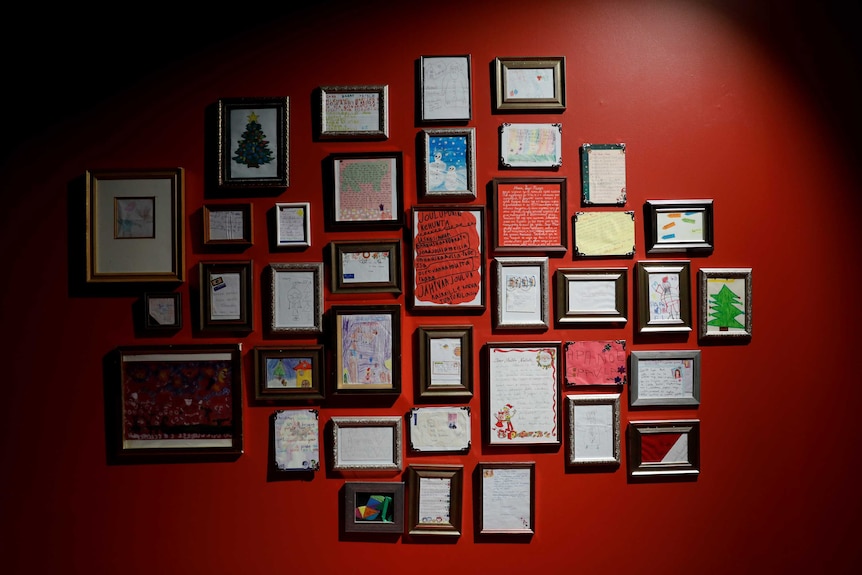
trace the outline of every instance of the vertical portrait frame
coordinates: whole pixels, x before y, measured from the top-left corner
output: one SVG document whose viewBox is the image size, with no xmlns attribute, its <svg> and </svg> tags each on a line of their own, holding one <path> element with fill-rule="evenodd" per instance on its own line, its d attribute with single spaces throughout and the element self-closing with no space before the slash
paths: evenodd
<svg viewBox="0 0 862 575">
<path fill-rule="evenodd" d="M 454 464 L 409 464 L 407 468 L 407 486 L 409 502 L 407 532 L 412 536 L 433 536 L 456 537 L 461 536 L 462 514 L 462 503 L 464 479 L 464 465 Z"/>
<path fill-rule="evenodd" d="M 306 248 L 311 246 L 311 225 L 310 212 L 311 208 L 309 202 L 276 202 L 274 213 L 275 219 L 274 249 Z"/>
<path fill-rule="evenodd" d="M 493 178 L 492 183 L 492 249 L 496 252 L 543 253 L 551 255 L 563 255 L 567 250 L 567 212 L 566 201 L 567 193 L 566 178 Z"/>
<path fill-rule="evenodd" d="M 145 292 L 143 298 L 144 317 L 142 326 L 147 330 L 160 331 L 181 329 L 183 324 L 182 297 L 181 292 Z"/>
<path fill-rule="evenodd" d="M 752 335 L 752 267 L 740 267 L 738 268 L 701 268 L 698 272 L 698 336 L 700 340 L 713 341 L 748 341 Z M 737 318 L 743 316 L 742 322 Z"/>
<path fill-rule="evenodd" d="M 241 98 L 224 98 L 218 100 L 218 138 L 217 187 L 222 190 L 249 188 L 256 189 L 288 188 L 289 184 L 289 133 L 290 129 L 289 112 L 289 97 Z M 266 169 L 256 173 L 261 167 Z"/>
<path fill-rule="evenodd" d="M 597 144 L 585 143 L 580 147 L 581 163 L 582 191 L 582 205 L 587 206 L 624 206 L 627 201 L 626 178 L 626 143 L 604 144 Z"/>
<path fill-rule="evenodd" d="M 470 399 L 473 395 L 472 359 L 473 355 L 473 325 L 452 325 L 430 326 L 426 325 L 417 327 L 419 367 L 418 398 L 425 401 L 443 400 Z"/>
<path fill-rule="evenodd" d="M 422 176 L 420 189 L 423 199 L 439 201 L 472 200 L 477 198 L 475 132 L 475 128 L 465 127 L 463 128 L 439 128 L 422 130 L 421 139 L 421 172 Z"/>
<path fill-rule="evenodd" d="M 274 411 L 271 416 L 271 426 L 273 450 L 273 467 L 280 472 L 314 472 L 320 470 L 320 443 L 319 410 L 315 408 L 306 409 L 283 409 Z"/>
<path fill-rule="evenodd" d="M 199 293 L 200 297 L 199 314 L 199 328 L 202 332 L 225 331 L 244 333 L 253 331 L 253 263 L 250 259 L 238 261 L 199 261 Z"/>
<path fill-rule="evenodd" d="M 381 395 L 400 395 L 401 388 L 401 304 L 385 305 L 333 305 L 330 309 L 333 358 L 333 392 L 337 395 L 362 394 Z"/>
<path fill-rule="evenodd" d="M 470 54 L 436 55 L 420 56 L 419 71 L 420 121 L 426 123 L 441 122 L 466 122 L 472 119 L 472 63 Z"/>
<path fill-rule="evenodd" d="M 549 258 L 545 256 L 495 257 L 496 285 L 496 301 L 495 328 L 500 329 L 531 329 L 546 330 L 550 327 L 549 298 Z"/>
<path fill-rule="evenodd" d="M 273 335 L 317 335 L 323 332 L 323 277 L 324 271 L 322 262 L 273 262 L 266 267 L 266 279 L 269 299 L 264 302 L 268 332 Z"/>
<path fill-rule="evenodd" d="M 325 214 L 328 228 L 334 231 L 347 231 L 400 228 L 404 224 L 403 202 L 403 180 L 402 153 L 398 151 L 384 151 L 380 152 L 334 153 L 328 157 L 329 174 L 326 189 L 328 195 Z M 367 180 L 373 176 L 373 181 Z"/>
<path fill-rule="evenodd" d="M 568 418 L 568 438 L 567 465 L 574 467 L 620 466 L 621 455 L 620 393 L 590 393 L 566 395 Z"/>
<path fill-rule="evenodd" d="M 691 284 L 690 261 L 686 260 L 669 261 L 641 261 L 636 263 L 638 310 L 638 332 L 643 333 L 661 333 L 688 332 L 692 330 L 691 303 Z"/>
<path fill-rule="evenodd" d="M 479 462 L 477 466 L 478 492 L 478 534 L 483 535 L 522 535 L 532 536 L 535 532 L 535 462 L 531 461 L 521 462 Z"/>
</svg>

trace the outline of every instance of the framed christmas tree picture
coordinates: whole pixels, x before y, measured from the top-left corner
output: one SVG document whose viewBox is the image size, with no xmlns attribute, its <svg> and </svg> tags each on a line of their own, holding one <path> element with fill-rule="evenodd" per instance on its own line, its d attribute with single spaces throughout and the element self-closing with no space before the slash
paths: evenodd
<svg viewBox="0 0 862 575">
<path fill-rule="evenodd" d="M 275 97 L 271 98 L 245 98 L 221 99 L 218 103 L 218 174 L 217 185 L 221 189 L 264 188 L 286 188 L 289 184 L 289 97 Z"/>
</svg>

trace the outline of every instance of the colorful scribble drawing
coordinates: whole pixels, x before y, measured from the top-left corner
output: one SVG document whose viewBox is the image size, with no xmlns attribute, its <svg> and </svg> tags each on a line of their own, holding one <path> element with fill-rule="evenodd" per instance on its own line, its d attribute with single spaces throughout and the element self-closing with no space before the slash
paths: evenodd
<svg viewBox="0 0 862 575">
<path fill-rule="evenodd" d="M 387 495 L 377 494 L 358 493 L 356 501 L 361 504 L 355 505 L 355 511 L 354 516 L 356 521 L 367 522 L 374 522 L 393 523 L 393 497 Z"/>
<path fill-rule="evenodd" d="M 508 132 L 508 163 L 553 163 L 557 161 L 557 142 L 556 135 L 553 129 L 539 128 L 523 128 L 511 127 Z"/>
<path fill-rule="evenodd" d="M 468 189 L 467 164 L 467 138 L 463 136 L 429 137 L 428 156 L 426 160 L 428 164 L 428 185 L 430 191 L 455 191 Z"/>
<path fill-rule="evenodd" d="M 153 238 L 155 229 L 154 214 L 155 198 L 131 197 L 117 198 L 115 206 L 115 238 Z"/>
<path fill-rule="evenodd" d="M 357 315 L 343 319 L 342 327 L 342 356 L 341 377 L 343 384 L 388 384 L 392 382 L 392 340 L 391 317 L 387 315 Z"/>
<path fill-rule="evenodd" d="M 703 215 L 701 212 L 667 212 L 661 219 L 661 233 L 658 241 L 670 242 L 687 241 L 697 241 L 703 239 L 703 225 L 702 221 Z"/>
<path fill-rule="evenodd" d="M 711 318 L 707 323 L 708 326 L 718 327 L 720 331 L 727 331 L 731 328 L 745 329 L 745 325 L 735 318 L 741 315 L 744 315 L 744 311 L 738 307 L 742 302 L 740 296 L 735 293 L 724 283 L 718 292 L 710 295 L 709 316 Z"/>
<path fill-rule="evenodd" d="M 679 277 L 675 274 L 664 275 L 658 274 L 651 274 L 649 287 L 650 291 L 649 295 L 650 299 L 650 318 L 653 321 L 674 320 L 680 319 L 680 300 Z"/>
</svg>

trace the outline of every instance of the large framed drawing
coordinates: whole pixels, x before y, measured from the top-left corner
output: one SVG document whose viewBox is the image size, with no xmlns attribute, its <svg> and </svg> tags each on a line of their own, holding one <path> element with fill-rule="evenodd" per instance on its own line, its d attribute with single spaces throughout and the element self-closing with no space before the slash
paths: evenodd
<svg viewBox="0 0 862 575">
<path fill-rule="evenodd" d="M 620 406 L 620 393 L 605 393 L 603 394 L 589 394 L 567 395 L 566 400 L 568 415 L 568 441 L 567 464 L 571 466 L 619 466 L 621 447 Z"/>
<path fill-rule="evenodd" d="M 627 455 L 629 476 L 635 479 L 666 478 L 696 478 L 700 471 L 700 422 L 697 418 L 683 420 L 663 420 L 631 421 L 628 428 Z"/>
<path fill-rule="evenodd" d="M 308 344 L 306 345 L 271 346 L 258 346 L 254 348 L 253 353 L 255 384 L 255 399 L 261 401 L 298 401 L 305 402 L 325 399 L 323 346 L 319 344 Z"/>
<path fill-rule="evenodd" d="M 419 366 L 418 399 L 431 401 L 443 399 L 451 400 L 472 398 L 473 394 L 472 362 L 473 352 L 472 325 L 442 325 L 440 326 L 421 326 L 417 328 Z"/>
<path fill-rule="evenodd" d="M 687 332 L 692 330 L 690 261 L 643 261 L 636 264 L 638 292 L 638 331 L 642 333 L 659 332 Z"/>
<path fill-rule="evenodd" d="M 562 112 L 566 107 L 565 82 L 565 57 L 536 57 L 496 58 L 494 62 L 495 74 L 495 111 L 538 112 Z"/>
<path fill-rule="evenodd" d="M 279 410 L 274 412 L 271 417 L 272 431 L 272 439 L 275 468 L 279 471 L 313 472 L 320 470 L 319 409 L 296 409 L 294 410 Z"/>
<path fill-rule="evenodd" d="M 475 128 L 442 128 L 422 130 L 422 163 L 420 188 L 424 199 L 445 200 L 471 200 L 477 197 L 477 189 L 475 167 L 476 161 L 475 138 Z"/>
<path fill-rule="evenodd" d="M 236 344 L 128 346 L 118 348 L 113 356 L 115 372 L 109 380 L 107 420 L 107 433 L 110 455 L 112 461 L 139 463 L 176 461 L 233 461 L 242 454 L 242 374 L 240 346 Z"/>
<path fill-rule="evenodd" d="M 698 335 L 701 340 L 749 340 L 752 334 L 752 268 L 701 268 L 698 272 Z"/>
<path fill-rule="evenodd" d="M 713 214 L 713 199 L 701 200 L 646 200 L 644 207 L 645 228 L 648 254 L 679 252 L 704 255 L 712 252 L 714 247 Z"/>
<path fill-rule="evenodd" d="M 635 216 L 633 211 L 590 211 L 588 212 L 576 212 L 573 217 L 573 227 L 574 255 L 578 257 L 614 257 L 631 258 L 635 252 Z"/>
<path fill-rule="evenodd" d="M 407 414 L 409 433 L 409 444 L 412 451 L 417 452 L 450 452 L 465 453 L 470 450 L 471 442 L 471 411 L 469 406 L 436 406 L 434 407 L 413 407 Z"/>
<path fill-rule="evenodd" d="M 323 262 L 300 262 L 294 263 L 276 262 L 268 265 L 266 269 L 266 279 L 269 299 L 263 303 L 266 314 L 268 331 L 272 334 L 287 335 L 313 335 L 323 333 Z"/>
<path fill-rule="evenodd" d="M 556 320 L 559 325 L 574 324 L 612 324 L 624 325 L 627 321 L 628 270 L 624 268 L 558 268 L 555 273 L 556 282 L 555 286 Z"/>
<path fill-rule="evenodd" d="M 347 481 L 344 485 L 344 505 L 343 528 L 346 533 L 360 533 L 401 534 L 404 529 L 405 507 L 405 483 L 389 481 Z"/>
<path fill-rule="evenodd" d="M 437 536 L 456 537 L 461 536 L 463 483 L 464 470 L 462 465 L 452 464 L 409 464 L 407 470 L 407 485 L 409 501 L 407 532 L 413 536 Z"/>
<path fill-rule="evenodd" d="M 401 305 L 335 305 L 330 308 L 334 356 L 333 382 L 335 394 L 345 394 L 356 393 L 382 395 L 399 395 L 401 390 Z"/>
<path fill-rule="evenodd" d="M 500 137 L 500 165 L 504 168 L 530 168 L 534 169 L 549 168 L 559 168 L 562 164 L 562 123 L 504 123 L 499 127 Z"/>
<path fill-rule="evenodd" d="M 253 286 L 252 270 L 253 264 L 251 260 L 241 261 L 199 261 L 199 287 L 200 291 L 199 326 L 200 331 L 218 331 L 251 332 L 254 326 L 252 310 Z"/>
<path fill-rule="evenodd" d="M 492 182 L 493 204 L 492 247 L 495 252 L 532 252 L 563 255 L 567 249 L 567 216 L 566 199 L 567 195 L 565 178 L 494 178 Z"/>
<path fill-rule="evenodd" d="M 586 206 L 603 205 L 625 206 L 627 200 L 626 183 L 626 147 L 625 143 L 611 144 L 594 144 L 586 143 L 581 146 L 582 203 Z"/>
<path fill-rule="evenodd" d="M 259 188 L 286 188 L 289 184 L 289 97 L 284 97 L 261 98 L 241 98 L 219 99 L 218 104 L 218 171 L 217 184 L 220 189 Z"/>
<path fill-rule="evenodd" d="M 384 240 L 352 240 L 334 241 L 330 243 L 331 275 L 331 293 L 365 293 L 380 292 L 401 294 L 401 264 L 402 244 L 400 239 Z"/>
<path fill-rule="evenodd" d="M 402 226 L 404 221 L 402 184 L 403 180 L 401 152 L 332 153 L 329 158 L 329 180 L 326 186 L 329 196 L 325 203 L 327 224 L 330 229 L 341 231 L 382 228 L 397 228 Z"/>
<path fill-rule="evenodd" d="M 331 418 L 332 448 L 332 470 L 340 472 L 365 471 L 398 471 L 402 470 L 403 433 L 402 418 L 398 416 L 379 416 L 375 417 L 355 416 L 335 416 Z"/>
<path fill-rule="evenodd" d="M 482 535 L 490 534 L 533 535 L 535 530 L 535 462 L 479 462 L 478 467 L 478 533 Z"/>
<path fill-rule="evenodd" d="M 179 284 L 185 280 L 184 191 L 184 170 L 180 168 L 135 170 L 95 170 L 86 172 L 86 269 L 85 282 L 90 283 L 134 283 Z"/>
<path fill-rule="evenodd" d="M 389 132 L 389 114 L 388 85 L 369 85 L 367 86 L 322 86 L 319 90 L 320 101 L 319 136 L 320 140 L 357 140 L 361 139 L 378 140 L 388 139 Z"/>
<path fill-rule="evenodd" d="M 549 261 L 546 256 L 539 257 L 499 257 L 495 258 L 496 278 L 496 304 L 495 327 L 499 329 L 536 329 L 545 330 L 549 328 Z"/>
<path fill-rule="evenodd" d="M 419 119 L 423 122 L 468 122 L 472 117 L 472 77 L 471 55 L 446 55 L 420 56 L 419 94 L 421 115 Z"/>
<path fill-rule="evenodd" d="M 661 351 L 631 351 L 631 372 L 630 403 L 631 407 L 650 406 L 696 406 L 700 404 L 701 354 L 700 350 L 665 350 Z"/>
</svg>

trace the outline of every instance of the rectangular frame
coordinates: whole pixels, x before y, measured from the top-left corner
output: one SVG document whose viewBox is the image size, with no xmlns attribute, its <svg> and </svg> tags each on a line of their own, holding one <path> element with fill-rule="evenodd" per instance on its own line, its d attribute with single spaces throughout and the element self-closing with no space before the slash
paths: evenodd
<svg viewBox="0 0 862 575">
<path fill-rule="evenodd" d="M 582 193 L 582 202 L 584 206 L 603 205 L 624 206 L 627 202 L 626 179 L 626 143 L 606 144 L 595 144 L 585 143 L 580 147 L 581 163 Z"/>
<path fill-rule="evenodd" d="M 493 178 L 492 183 L 492 220 L 492 245 L 494 252 L 532 252 L 563 255 L 567 250 L 567 212 L 566 201 L 567 195 L 566 178 Z"/>
<path fill-rule="evenodd" d="M 308 344 L 306 345 L 258 346 L 253 349 L 253 357 L 255 384 L 255 399 L 259 401 L 272 401 L 276 402 L 289 401 L 317 401 L 325 399 L 325 379 L 324 350 L 322 344 Z"/>
<path fill-rule="evenodd" d="M 531 535 L 535 533 L 535 462 L 481 462 L 477 463 L 478 497 L 477 529 L 480 535 L 492 534 Z"/>
<path fill-rule="evenodd" d="M 424 199 L 447 200 L 471 200 L 477 198 L 475 132 L 475 128 L 467 127 L 463 128 L 423 129 L 421 140 L 421 172 L 420 190 Z"/>
<path fill-rule="evenodd" d="M 556 320 L 560 325 L 575 324 L 618 324 L 623 325 L 627 323 L 628 268 L 559 268 L 555 271 L 556 287 L 555 297 L 556 309 Z"/>
<path fill-rule="evenodd" d="M 320 453 L 319 410 L 314 408 L 305 409 L 277 410 L 271 416 L 271 425 L 273 452 L 273 465 L 276 470 L 282 472 L 312 472 L 320 470 Z"/>
<path fill-rule="evenodd" d="M 714 248 L 713 199 L 697 199 L 695 200 L 647 200 L 644 206 L 645 228 L 648 254 L 657 254 L 675 252 L 698 254 L 709 254 Z"/>
<path fill-rule="evenodd" d="M 470 311 L 485 311 L 485 239 L 484 234 L 485 206 L 434 205 L 430 206 L 413 206 L 412 211 L 412 280 L 411 307 L 414 312 L 426 310 Z"/>
<path fill-rule="evenodd" d="M 700 402 L 701 374 L 701 350 L 666 350 L 662 351 L 631 351 L 631 368 L 630 403 L 631 407 L 652 406 L 698 406 Z"/>
<path fill-rule="evenodd" d="M 639 333 L 662 332 L 688 332 L 692 330 L 690 261 L 642 261 L 636 263 L 638 294 L 638 329 Z"/>
<path fill-rule="evenodd" d="M 561 444 L 559 407 L 561 368 L 561 342 L 557 341 L 533 342 L 490 342 L 486 344 L 487 360 L 487 388 L 485 408 L 489 416 L 484 419 L 486 442 L 491 446 L 536 445 L 557 445 Z"/>
<path fill-rule="evenodd" d="M 701 268 L 698 272 L 698 337 L 702 340 L 732 340 L 737 339 L 746 340 L 751 338 L 752 332 L 752 268 Z M 742 322 L 737 318 L 742 315 Z"/>
<path fill-rule="evenodd" d="M 331 290 L 332 294 L 349 293 L 389 293 L 400 294 L 402 282 L 401 264 L 402 254 L 402 244 L 401 239 L 369 240 L 333 241 L 329 243 L 331 279 Z"/>
<path fill-rule="evenodd" d="M 566 107 L 565 82 L 565 57 L 531 57 L 501 58 L 494 59 L 495 79 L 495 111 L 542 112 L 558 111 L 562 112 Z"/>
<path fill-rule="evenodd" d="M 502 123 L 499 129 L 500 141 L 500 165 L 504 168 L 525 168 L 529 169 L 558 168 L 562 165 L 562 123 Z"/>
<path fill-rule="evenodd" d="M 465 122 L 472 119 L 472 77 L 471 55 L 419 56 L 419 78 L 420 118 L 421 122 Z"/>
<path fill-rule="evenodd" d="M 409 447 L 414 452 L 430 453 L 445 452 L 465 453 L 469 452 L 471 445 L 471 410 L 469 406 L 436 406 L 432 407 L 412 407 L 407 415 L 409 434 Z"/>
<path fill-rule="evenodd" d="M 240 261 L 199 261 L 199 287 L 200 291 L 199 324 L 200 331 L 214 331 L 225 330 L 237 332 L 249 332 L 253 330 L 253 278 L 252 271 L 253 265 L 251 260 Z"/>
<path fill-rule="evenodd" d="M 498 257 L 494 260 L 496 275 L 496 301 L 495 328 L 500 329 L 536 329 L 545 330 L 550 327 L 549 300 L 549 258 L 545 256 L 539 257 Z"/>
<path fill-rule="evenodd" d="M 85 172 L 86 188 L 85 206 L 86 220 L 85 281 L 90 284 L 113 283 L 133 283 L 178 284 L 185 280 L 184 191 L 184 171 L 181 167 L 137 170 L 89 170 Z"/>
<path fill-rule="evenodd" d="M 700 421 L 696 419 L 683 419 L 681 420 L 650 420 L 629 422 L 627 447 L 628 471 L 631 478 L 669 477 L 686 478 L 696 477 L 700 472 Z"/>
<path fill-rule="evenodd" d="M 573 227 L 574 257 L 615 257 L 630 258 L 634 256 L 636 250 L 635 219 L 635 211 L 579 211 L 574 214 L 572 219 Z"/>
<path fill-rule="evenodd" d="M 603 393 L 601 394 L 583 394 L 566 396 L 568 416 L 568 439 L 567 466 L 620 466 L 621 455 L 620 393 Z"/>
<path fill-rule="evenodd" d="M 207 246 L 229 246 L 234 247 L 251 246 L 253 242 L 253 224 L 252 207 L 250 203 L 240 204 L 205 204 L 202 209 L 204 238 L 203 243 Z"/>
<path fill-rule="evenodd" d="M 364 85 L 360 86 L 320 86 L 319 91 L 320 101 L 319 140 L 383 140 L 389 138 L 389 108 L 388 85 Z"/>
<path fill-rule="evenodd" d="M 564 372 L 564 380 L 566 388 L 579 388 L 597 386 L 624 386 L 627 382 L 627 371 L 628 359 L 625 340 L 615 339 L 583 339 L 574 341 L 566 341 L 563 346 Z"/>
<path fill-rule="evenodd" d="M 417 327 L 419 364 L 418 397 L 423 400 L 448 399 L 470 399 L 473 395 L 472 361 L 473 349 L 472 325 L 448 325 L 444 326 L 421 326 Z"/>
<path fill-rule="evenodd" d="M 462 515 L 463 479 L 464 472 L 463 465 L 451 464 L 410 464 L 407 469 L 408 511 L 408 533 L 413 536 L 438 536 L 457 537 L 461 535 Z"/>
<path fill-rule="evenodd" d="M 279 335 L 314 335 L 323 333 L 323 279 L 324 271 L 322 262 L 299 262 L 293 263 L 277 262 L 268 264 L 266 277 L 269 299 L 263 304 L 266 311 L 267 327 L 270 334 Z"/>
<path fill-rule="evenodd" d="M 144 463 L 222 461 L 234 461 L 243 453 L 242 416 L 242 374 L 240 344 L 213 344 L 209 345 L 163 345 L 118 347 L 115 356 L 115 378 L 108 391 L 110 409 L 106 419 L 110 457 L 119 462 Z M 163 393 L 166 376 L 172 379 L 172 393 Z"/>
<path fill-rule="evenodd" d="M 275 221 L 274 247 L 278 249 L 289 248 L 305 248 L 311 246 L 311 238 L 310 203 L 306 202 L 276 202 L 274 215 Z"/>
<path fill-rule="evenodd" d="M 262 98 L 228 98 L 218 100 L 218 166 L 217 187 L 221 189 L 256 188 L 286 188 L 289 184 L 289 97 L 266 97 Z"/>
<path fill-rule="evenodd" d="M 335 394 L 357 394 L 399 395 L 401 390 L 401 305 L 335 305 L 330 308 L 332 347 L 334 353 L 332 374 Z"/>
<path fill-rule="evenodd" d="M 327 223 L 331 229 L 344 231 L 361 229 L 398 228 L 404 224 L 402 152 L 398 151 L 385 152 L 335 153 L 328 157 L 329 169 L 327 191 L 329 195 L 325 203 Z"/>
<path fill-rule="evenodd" d="M 332 447 L 331 466 L 332 471 L 343 472 L 366 471 L 402 471 L 403 433 L 402 417 L 397 416 L 333 416 L 331 420 Z"/>
<path fill-rule="evenodd" d="M 344 485 L 344 503 L 343 530 L 347 533 L 403 533 L 404 529 L 405 509 L 405 482 L 377 481 L 366 482 L 356 481 L 347 481 Z"/>
<path fill-rule="evenodd" d="M 145 292 L 143 298 L 144 314 L 143 325 L 146 330 L 177 330 L 182 328 L 182 296 L 180 292 Z"/>
</svg>

